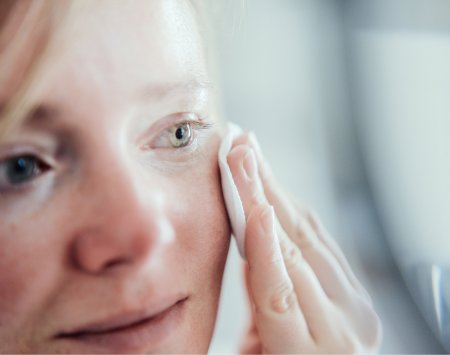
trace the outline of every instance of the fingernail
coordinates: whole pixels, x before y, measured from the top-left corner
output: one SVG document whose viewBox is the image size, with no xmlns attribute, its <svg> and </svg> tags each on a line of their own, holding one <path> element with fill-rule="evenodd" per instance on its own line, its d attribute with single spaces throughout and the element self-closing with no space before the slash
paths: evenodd
<svg viewBox="0 0 450 355">
<path fill-rule="evenodd" d="M 261 214 L 261 223 L 265 233 L 268 234 L 274 234 L 274 210 L 273 206 L 266 206 Z"/>
<path fill-rule="evenodd" d="M 244 157 L 242 164 L 243 169 L 248 180 L 253 180 L 256 176 L 257 172 L 257 168 L 256 161 L 253 150 L 249 148 Z"/>
</svg>

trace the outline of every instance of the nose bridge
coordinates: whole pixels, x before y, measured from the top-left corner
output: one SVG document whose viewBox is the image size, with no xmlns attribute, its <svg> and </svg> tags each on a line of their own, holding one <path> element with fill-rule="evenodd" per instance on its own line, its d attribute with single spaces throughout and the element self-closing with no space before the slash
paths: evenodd
<svg viewBox="0 0 450 355">
<path fill-rule="evenodd" d="M 158 183 L 158 176 L 153 176 L 149 173 L 145 174 L 138 162 L 133 158 L 132 154 L 121 149 L 116 149 L 107 149 L 94 160 L 89 170 L 90 180 L 92 184 L 91 188 L 88 188 L 95 197 L 96 207 L 100 213 L 112 223 L 118 224 L 121 221 L 126 224 L 147 221 L 154 220 L 162 217 L 164 213 L 164 199 L 163 192 Z"/>
<path fill-rule="evenodd" d="M 95 173 L 96 177 L 95 177 L 97 189 L 98 201 L 103 209 L 109 207 L 113 207 L 121 209 L 126 206 L 130 209 L 136 208 L 139 211 L 141 207 L 144 207 L 144 201 L 143 197 L 144 191 L 140 190 L 139 177 L 128 164 L 119 164 L 113 160 L 106 164 L 106 166 L 97 168 L 104 170 L 102 172 L 96 171 Z M 156 189 L 153 189 L 151 194 L 157 197 Z M 147 187 L 150 192 L 150 181 Z M 155 198 L 156 202 L 159 200 Z"/>
<path fill-rule="evenodd" d="M 136 208 L 138 212 L 146 208 L 155 209 L 162 208 L 162 199 L 161 192 L 156 185 L 156 181 L 148 176 L 144 178 L 139 166 L 135 164 L 130 154 L 120 149 L 120 144 L 116 144 L 108 149 L 107 147 L 98 150 L 98 154 L 93 157 L 87 169 L 88 180 L 91 187 L 95 194 L 102 210 L 104 210 L 109 207 L 118 207 L 121 211 L 126 205 L 129 210 Z"/>
<path fill-rule="evenodd" d="M 133 161 L 118 152 L 111 151 L 100 153 L 93 157 L 86 169 L 86 179 L 83 179 L 83 198 L 90 200 L 85 204 L 89 207 L 86 213 L 86 224 L 75 237 L 73 254 L 77 265 L 84 270 L 94 274 L 118 265 L 129 265 L 148 258 L 149 254 L 174 239 L 174 232 L 167 215 L 164 210 L 164 196 L 161 189 L 158 189 L 157 182 L 149 177 L 143 175 L 137 165 L 133 166 Z"/>
</svg>

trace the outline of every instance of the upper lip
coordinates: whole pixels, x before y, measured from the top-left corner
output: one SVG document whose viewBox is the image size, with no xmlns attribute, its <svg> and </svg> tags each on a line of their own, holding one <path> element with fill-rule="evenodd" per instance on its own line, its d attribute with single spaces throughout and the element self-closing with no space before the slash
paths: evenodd
<svg viewBox="0 0 450 355">
<path fill-rule="evenodd" d="M 141 309 L 124 312 L 110 316 L 102 319 L 89 322 L 83 325 L 74 327 L 67 330 L 62 331 L 57 334 L 57 337 L 73 337 L 88 334 L 98 334 L 121 330 L 152 319 L 157 317 L 177 304 L 187 300 L 187 296 L 176 297 L 176 300 L 170 299 L 163 302 L 158 306 L 151 309 Z"/>
</svg>

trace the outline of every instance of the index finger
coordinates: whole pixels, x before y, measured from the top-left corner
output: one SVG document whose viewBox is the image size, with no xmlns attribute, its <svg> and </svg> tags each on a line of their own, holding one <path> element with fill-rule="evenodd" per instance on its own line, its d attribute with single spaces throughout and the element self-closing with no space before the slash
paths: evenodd
<svg viewBox="0 0 450 355">
<path fill-rule="evenodd" d="M 266 204 L 261 204 L 253 208 L 248 217 L 246 236 L 246 246 L 249 269 L 249 280 L 250 290 L 255 307 L 254 311 L 255 321 L 264 351 L 277 353 L 286 352 L 295 353 L 309 343 L 311 338 L 305 318 L 299 306 L 294 287 L 286 269 L 275 229 L 275 221 L 273 208 Z"/>
</svg>

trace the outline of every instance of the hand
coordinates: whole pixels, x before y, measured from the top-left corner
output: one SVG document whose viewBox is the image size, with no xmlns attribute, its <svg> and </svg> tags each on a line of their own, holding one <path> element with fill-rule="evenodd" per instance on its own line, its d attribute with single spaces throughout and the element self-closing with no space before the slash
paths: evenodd
<svg viewBox="0 0 450 355">
<path fill-rule="evenodd" d="M 356 353 L 377 351 L 381 337 L 381 323 L 373 308 L 370 297 L 351 270 L 342 252 L 321 224 L 315 214 L 297 205 L 277 185 L 253 134 L 244 133 L 236 139 L 227 159 L 242 200 L 247 221 L 245 246 L 247 261 L 245 272 L 247 288 L 252 309 L 252 323 L 240 352 L 248 353 Z"/>
</svg>

